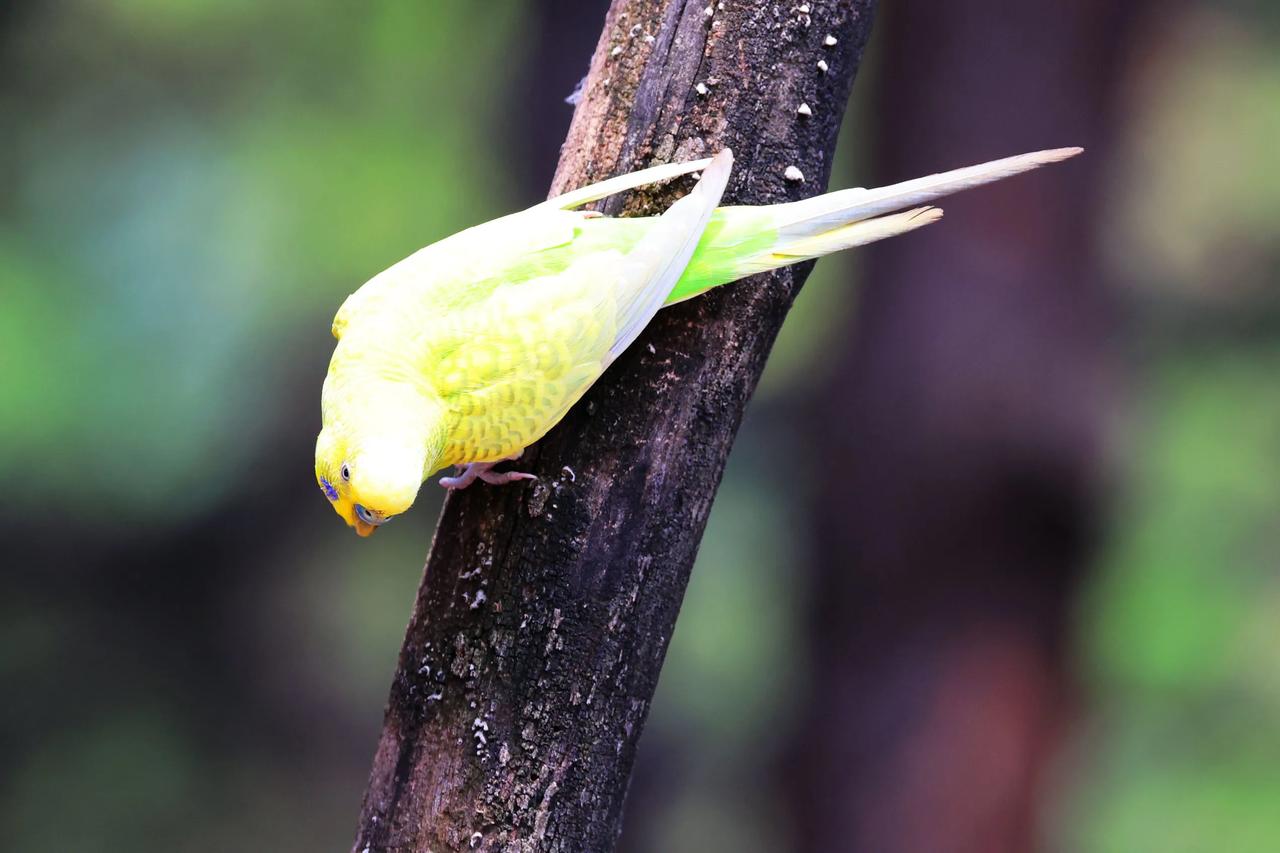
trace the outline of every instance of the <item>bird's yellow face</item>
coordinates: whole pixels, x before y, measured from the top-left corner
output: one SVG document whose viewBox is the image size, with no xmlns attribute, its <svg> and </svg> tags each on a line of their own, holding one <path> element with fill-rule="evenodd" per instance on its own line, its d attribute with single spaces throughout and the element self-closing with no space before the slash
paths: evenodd
<svg viewBox="0 0 1280 853">
<path fill-rule="evenodd" d="M 317 440 L 315 468 L 317 482 L 336 513 L 362 537 L 369 537 L 379 526 L 412 506 L 422 479 L 422 453 L 403 449 L 397 444 L 373 441 L 360 448 L 325 428 Z"/>
<path fill-rule="evenodd" d="M 317 443 L 316 462 L 315 466 L 317 482 L 336 513 L 362 537 L 368 537 L 387 519 L 381 514 L 371 510 L 361 502 L 352 484 L 352 466 L 335 442 L 325 440 L 327 437 L 323 431 Z"/>
<path fill-rule="evenodd" d="M 316 472 L 317 482 L 336 513 L 362 537 L 369 537 L 388 517 L 365 506 L 354 493 L 350 480 L 350 463 L 339 463 L 336 473 L 327 466 L 322 467 L 321 461 L 317 458 Z"/>
</svg>

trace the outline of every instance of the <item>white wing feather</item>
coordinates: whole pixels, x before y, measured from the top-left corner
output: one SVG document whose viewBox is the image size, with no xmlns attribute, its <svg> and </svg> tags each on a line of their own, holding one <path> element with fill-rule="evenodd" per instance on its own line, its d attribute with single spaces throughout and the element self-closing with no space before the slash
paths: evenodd
<svg viewBox="0 0 1280 853">
<path fill-rule="evenodd" d="M 547 208 L 569 210 L 603 198 L 649 184 L 657 183 L 704 169 L 711 163 L 711 158 L 680 163 L 664 164 L 621 175 L 574 190 L 548 200 L 530 209 Z"/>
<path fill-rule="evenodd" d="M 711 217 L 723 194 L 733 166 L 733 153 L 727 148 L 717 154 L 705 168 L 701 180 L 690 193 L 673 204 L 655 222 L 650 230 L 627 255 L 622 270 L 622 291 L 619 295 L 619 328 L 608 360 L 612 361 L 631 344 L 662 306 L 686 268 Z"/>
</svg>

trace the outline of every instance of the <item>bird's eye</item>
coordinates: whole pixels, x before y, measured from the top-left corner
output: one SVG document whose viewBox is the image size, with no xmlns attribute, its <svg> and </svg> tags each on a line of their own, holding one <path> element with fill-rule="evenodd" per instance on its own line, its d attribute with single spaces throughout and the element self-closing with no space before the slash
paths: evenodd
<svg viewBox="0 0 1280 853">
<path fill-rule="evenodd" d="M 348 466 L 345 462 L 341 467 L 340 474 L 343 481 L 350 481 L 350 471 Z"/>
</svg>

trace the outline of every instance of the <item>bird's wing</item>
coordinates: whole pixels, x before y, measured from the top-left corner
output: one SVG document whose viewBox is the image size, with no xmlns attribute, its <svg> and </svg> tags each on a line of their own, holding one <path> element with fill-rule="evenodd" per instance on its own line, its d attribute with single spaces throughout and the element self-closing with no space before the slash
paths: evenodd
<svg viewBox="0 0 1280 853">
<path fill-rule="evenodd" d="M 670 206 L 654 223 L 647 233 L 626 256 L 621 293 L 618 334 L 609 354 L 611 361 L 631 344 L 661 307 L 684 272 L 725 190 L 733 165 L 733 154 L 727 147 L 710 160 L 694 190 Z"/>
<path fill-rule="evenodd" d="M 435 394 L 445 402 L 453 417 L 441 464 L 494 460 L 524 447 L 543 436 L 603 371 L 608 351 L 616 337 L 616 290 L 611 284 L 623 262 L 621 254 L 606 252 L 583 257 L 556 274 L 506 282 L 493 289 L 484 299 L 439 310 L 423 334 L 420 368 Z"/>
<path fill-rule="evenodd" d="M 600 199 L 645 185 L 657 183 L 704 169 L 711 164 L 713 157 L 700 160 L 669 164 L 663 164 L 618 176 L 577 189 L 549 199 L 535 208 L 570 210 Z"/>
<path fill-rule="evenodd" d="M 556 258 L 548 263 L 545 248 L 507 261 L 491 256 L 485 282 L 472 281 L 465 296 L 434 288 L 401 317 L 417 330 L 422 349 L 420 369 L 458 417 L 456 441 L 468 443 L 464 456 L 445 461 L 477 461 L 508 447 L 518 449 L 541 437 L 585 391 L 609 363 L 630 344 L 659 309 L 686 266 L 729 178 L 733 157 L 727 150 L 715 159 L 694 191 L 671 206 L 628 251 L 602 250 L 574 253 L 572 247 L 558 246 L 548 253 Z M 548 212 L 534 210 L 529 216 L 545 216 Z"/>
<path fill-rule="evenodd" d="M 521 280 L 564 270 L 573 258 L 573 241 L 581 233 L 582 214 L 571 209 L 614 194 L 688 174 L 708 167 L 711 158 L 674 164 L 665 164 L 622 175 L 569 192 L 522 211 L 470 228 L 423 248 L 373 278 L 346 299 L 334 318 L 331 331 L 339 340 L 348 326 L 363 313 L 378 311 L 389 302 L 433 300 L 445 302 L 460 299 L 469 301 L 485 298 L 494 287 L 513 278 Z"/>
</svg>

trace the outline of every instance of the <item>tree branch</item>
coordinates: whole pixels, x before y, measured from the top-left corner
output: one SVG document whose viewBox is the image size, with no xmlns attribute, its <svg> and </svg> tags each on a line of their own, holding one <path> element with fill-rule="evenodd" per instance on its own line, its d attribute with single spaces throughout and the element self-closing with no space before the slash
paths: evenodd
<svg viewBox="0 0 1280 853">
<path fill-rule="evenodd" d="M 441 850 L 602 851 L 614 845 L 635 750 L 724 462 L 774 338 L 810 266 L 802 265 L 744 281 L 664 311 L 553 432 L 520 462 L 540 478 L 533 486 L 477 487 L 448 497 L 399 659 L 354 848 L 356 852 Z M 653 0 L 615 0 L 609 11 L 552 189 L 556 192 L 658 162 L 693 159 L 730 145 L 738 163 L 725 200 L 736 203 L 773 203 L 816 194 L 825 188 L 841 118 L 870 26 L 875 0 L 810 0 L 806 14 L 798 4 Z M 661 211 L 682 188 L 663 187 L 604 202 L 609 213 Z M 808 177 L 803 184 L 783 177 L 790 165 Z"/>
</svg>

